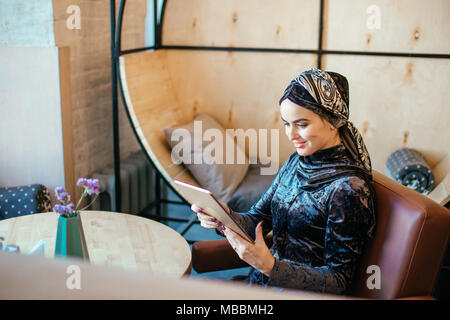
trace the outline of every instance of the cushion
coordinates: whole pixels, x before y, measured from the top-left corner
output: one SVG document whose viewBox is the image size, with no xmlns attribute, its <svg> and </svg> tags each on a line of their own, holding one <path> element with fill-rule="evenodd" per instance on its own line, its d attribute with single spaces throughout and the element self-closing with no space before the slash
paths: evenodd
<svg viewBox="0 0 450 320">
<path fill-rule="evenodd" d="M 277 174 L 276 172 L 272 175 L 261 175 L 260 168 L 261 170 L 262 165 L 258 164 L 250 164 L 249 170 L 243 180 L 238 187 L 230 199 L 227 204 L 233 211 L 242 212 L 247 212 L 260 198 L 263 194 L 270 186 Z"/>
<path fill-rule="evenodd" d="M 202 187 L 208 189 L 221 201 L 226 202 L 230 199 L 232 195 L 245 176 L 249 167 L 249 163 L 243 150 L 237 145 L 235 141 L 215 119 L 204 113 L 200 113 L 195 116 L 193 121 L 185 125 L 174 128 L 165 128 L 164 131 L 166 138 L 172 150 L 172 161 L 178 164 L 183 163 Z"/>
<path fill-rule="evenodd" d="M 32 184 L 32 185 L 13 187 L 8 187 L 0 188 L 0 220 L 5 219 L 12 218 L 35 213 L 38 213 L 51 211 L 51 206 L 50 195 L 47 188 L 43 185 L 39 184 Z"/>
</svg>

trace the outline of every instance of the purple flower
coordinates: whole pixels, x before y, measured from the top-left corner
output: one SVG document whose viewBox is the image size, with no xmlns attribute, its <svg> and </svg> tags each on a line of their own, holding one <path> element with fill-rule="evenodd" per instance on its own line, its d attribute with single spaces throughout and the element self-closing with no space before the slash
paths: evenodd
<svg viewBox="0 0 450 320">
<path fill-rule="evenodd" d="M 74 204 L 72 203 L 70 203 L 66 205 L 66 208 L 67 212 L 71 213 L 74 212 Z"/>
<path fill-rule="evenodd" d="M 63 187 L 57 187 L 56 189 L 55 187 L 55 193 L 57 194 L 61 194 L 59 193 L 65 192 L 65 188 Z"/>
<path fill-rule="evenodd" d="M 71 197 L 68 193 L 63 187 L 59 187 L 55 188 L 55 194 L 59 203 L 53 207 L 54 212 L 56 212 L 64 216 L 69 217 L 76 216 L 79 211 L 79 207 L 86 195 L 91 195 L 96 194 L 97 196 L 100 192 L 99 185 L 99 180 L 95 179 L 79 178 L 76 185 L 81 186 L 85 189 L 81 196 L 76 207 L 74 205 L 71 201 Z M 96 198 L 96 196 L 93 201 L 81 210 L 88 208 Z"/>
<path fill-rule="evenodd" d="M 87 180 L 89 179 L 83 178 L 79 178 L 76 184 L 76 185 L 81 186 L 79 185 L 86 186 L 87 186 Z"/>
<path fill-rule="evenodd" d="M 58 187 L 54 189 L 56 198 L 57 198 L 58 202 L 59 202 L 62 204 L 66 204 L 70 202 L 71 201 L 71 197 L 70 196 L 67 192 L 64 187 Z"/>
<path fill-rule="evenodd" d="M 56 204 L 53 208 L 53 211 L 56 212 L 60 214 L 67 215 L 71 215 L 73 212 L 74 207 L 73 203 L 71 203 L 65 206 L 65 205 Z"/>
<path fill-rule="evenodd" d="M 97 179 L 93 179 L 79 178 L 77 182 L 77 185 L 79 185 L 83 186 L 89 195 L 95 194 L 99 194 L 100 193 L 99 186 L 99 180 Z"/>
<path fill-rule="evenodd" d="M 70 202 L 70 196 L 67 192 L 64 192 L 60 193 L 56 195 L 58 200 L 59 201 L 63 203 L 67 203 Z"/>
<path fill-rule="evenodd" d="M 62 199 L 61 194 L 66 193 L 66 191 L 64 187 L 58 187 L 54 189 L 55 193 L 56 196 L 59 201 L 63 201 L 60 199 Z"/>
<path fill-rule="evenodd" d="M 94 194 L 98 195 L 100 193 L 99 184 L 99 180 L 97 179 L 88 179 L 89 183 L 89 187 L 90 195 Z"/>
<path fill-rule="evenodd" d="M 65 212 L 65 209 L 62 208 L 65 207 L 59 204 L 57 204 L 53 207 L 53 211 L 58 213 L 62 213 Z"/>
</svg>

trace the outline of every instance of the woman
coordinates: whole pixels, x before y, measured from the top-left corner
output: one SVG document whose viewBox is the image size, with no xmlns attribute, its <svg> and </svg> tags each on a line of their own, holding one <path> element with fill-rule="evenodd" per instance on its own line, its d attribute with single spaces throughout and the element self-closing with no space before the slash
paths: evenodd
<svg viewBox="0 0 450 320">
<path fill-rule="evenodd" d="M 241 259 L 253 266 L 254 270 L 248 278 L 250 284 L 307 290 L 336 294 L 347 294 L 366 241 L 372 237 L 375 225 L 374 202 L 370 158 L 361 136 L 349 120 L 349 100 L 348 83 L 345 77 L 337 73 L 311 69 L 301 74 L 289 84 L 280 100 L 281 117 L 284 122 L 286 134 L 296 149 L 279 171 L 275 179 L 269 188 L 247 213 L 231 212 L 249 234 L 256 238 L 252 245 L 230 229 L 224 227 L 195 204 L 191 207 L 197 214 L 202 226 L 208 228 L 221 228 L 229 242 Z M 263 235 L 273 229 L 273 244 L 269 250 L 264 240 Z"/>
</svg>

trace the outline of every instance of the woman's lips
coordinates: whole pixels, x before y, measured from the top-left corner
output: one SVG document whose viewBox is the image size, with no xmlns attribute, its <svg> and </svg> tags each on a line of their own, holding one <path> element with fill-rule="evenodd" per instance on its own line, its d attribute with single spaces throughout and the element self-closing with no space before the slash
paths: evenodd
<svg viewBox="0 0 450 320">
<path fill-rule="evenodd" d="M 305 142 L 294 142 L 295 149 L 296 148 L 301 148 L 306 144 L 306 140 Z"/>
</svg>

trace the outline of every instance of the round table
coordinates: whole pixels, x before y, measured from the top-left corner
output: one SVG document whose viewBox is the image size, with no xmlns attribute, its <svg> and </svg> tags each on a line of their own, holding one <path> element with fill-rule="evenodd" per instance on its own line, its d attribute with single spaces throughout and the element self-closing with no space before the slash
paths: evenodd
<svg viewBox="0 0 450 320">
<path fill-rule="evenodd" d="M 118 267 L 129 270 L 149 270 L 156 273 L 180 277 L 190 273 L 191 267 L 191 253 L 189 245 L 181 235 L 172 229 L 165 225 L 149 219 L 128 214 L 100 211 L 81 211 L 80 215 L 87 245 L 90 263 L 97 265 Z M 47 244 L 46 256 L 53 257 L 56 237 L 58 214 L 53 212 L 23 216 L 0 221 L 0 235 L 4 238 L 3 245 L 16 245 L 20 247 L 21 253 L 28 253 L 39 240 L 46 240 Z"/>
</svg>

